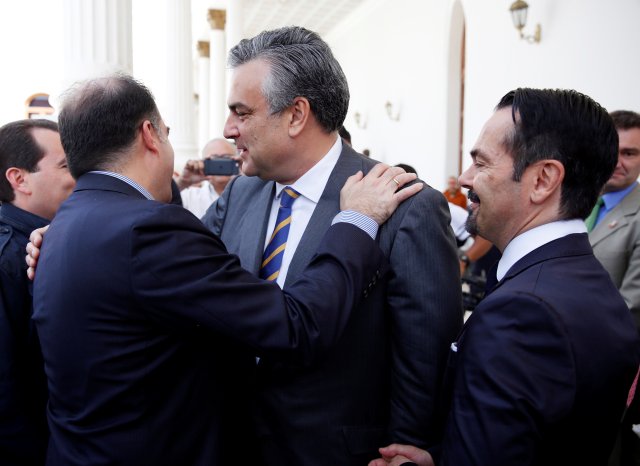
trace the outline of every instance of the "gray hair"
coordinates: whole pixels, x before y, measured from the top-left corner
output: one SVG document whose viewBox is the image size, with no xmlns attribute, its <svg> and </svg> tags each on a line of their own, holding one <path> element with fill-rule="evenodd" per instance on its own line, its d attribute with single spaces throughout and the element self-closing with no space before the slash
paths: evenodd
<svg viewBox="0 0 640 466">
<path fill-rule="evenodd" d="M 292 104 L 296 97 L 304 97 L 309 101 L 312 111 L 320 125 L 328 132 L 336 131 L 342 126 L 348 109 L 349 99 L 348 85 L 343 70 L 333 55 L 329 46 L 316 33 L 301 27 L 286 27 L 270 31 L 265 31 L 250 39 L 243 39 L 229 52 L 229 64 L 233 69 L 254 59 L 261 59 L 269 63 L 271 71 L 261 88 L 272 114 L 279 113 Z"/>
</svg>

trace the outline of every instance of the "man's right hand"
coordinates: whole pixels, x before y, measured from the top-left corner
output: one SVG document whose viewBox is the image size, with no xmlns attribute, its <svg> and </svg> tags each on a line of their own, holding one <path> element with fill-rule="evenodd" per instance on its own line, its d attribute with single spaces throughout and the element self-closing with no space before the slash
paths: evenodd
<svg viewBox="0 0 640 466">
<path fill-rule="evenodd" d="M 434 466 L 434 462 L 431 455 L 426 451 L 418 448 L 414 446 L 398 444 L 394 444 L 378 449 L 383 457 L 372 461 L 367 466 L 399 466 L 404 464 L 422 466 Z"/>
<path fill-rule="evenodd" d="M 188 160 L 184 167 L 182 172 L 178 178 L 175 181 L 181 191 L 193 185 L 201 182 L 206 179 L 204 172 L 204 160 Z"/>
<path fill-rule="evenodd" d="M 423 183 L 416 183 L 404 189 L 400 189 L 406 184 L 416 179 L 416 175 L 412 173 L 406 173 L 401 167 L 393 167 L 380 163 L 372 168 L 366 176 L 359 172 L 348 178 L 340 193 L 341 205 L 341 210 L 351 210 L 366 215 L 381 225 L 387 220 L 396 209 L 400 203 L 420 191 L 423 187 Z"/>
<path fill-rule="evenodd" d="M 50 225 L 48 225 L 33 231 L 30 236 L 30 242 L 27 244 L 26 249 L 27 254 L 25 260 L 28 266 L 27 275 L 30 280 L 33 280 L 35 276 L 35 272 L 44 235 Z"/>
</svg>

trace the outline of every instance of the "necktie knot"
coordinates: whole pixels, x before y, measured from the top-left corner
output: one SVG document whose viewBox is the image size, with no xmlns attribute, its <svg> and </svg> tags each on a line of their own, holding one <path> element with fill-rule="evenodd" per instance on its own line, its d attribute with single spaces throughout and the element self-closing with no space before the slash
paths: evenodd
<svg viewBox="0 0 640 466">
<path fill-rule="evenodd" d="M 283 189 L 281 195 L 280 206 L 286 208 L 290 208 L 295 200 L 299 197 L 299 193 L 292 188 L 288 186 Z"/>
</svg>

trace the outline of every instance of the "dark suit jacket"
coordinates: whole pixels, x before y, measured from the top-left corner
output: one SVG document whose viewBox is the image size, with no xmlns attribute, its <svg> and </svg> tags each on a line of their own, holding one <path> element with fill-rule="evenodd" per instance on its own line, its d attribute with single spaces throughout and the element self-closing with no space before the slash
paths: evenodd
<svg viewBox="0 0 640 466">
<path fill-rule="evenodd" d="M 594 257 L 586 234 L 573 234 L 553 241 L 531 252 L 516 263 L 498 285 L 478 306 L 467 322 L 457 342 L 457 352 L 452 351 L 450 374 L 454 377 L 451 410 L 447 422 L 442 461 L 436 464 L 449 466 L 472 465 L 498 466 L 503 465 L 606 465 L 639 361 L 637 332 L 628 309 L 606 272 Z"/>
<path fill-rule="evenodd" d="M 426 185 L 421 192 L 405 202 L 379 231 L 377 241 L 391 265 L 389 273 L 354 310 L 344 334 L 333 349 L 308 367 L 290 367 L 264 357 L 258 368 L 259 383 L 258 422 L 266 463 L 273 466 L 340 465 L 361 465 L 378 456 L 377 448 L 393 440 L 425 446 L 440 439 L 442 424 L 434 417 L 449 346 L 461 327 L 462 319 L 459 271 L 447 202 L 441 194 Z M 216 204 L 211 207 L 203 219 L 206 225 L 221 236 L 228 249 L 239 255 L 242 265 L 257 274 L 262 254 L 275 183 L 252 177 L 237 177 L 228 187 Z M 293 257 L 286 279 L 285 290 L 300 275 L 339 208 L 339 192 L 348 177 L 360 170 L 366 173 L 376 162 L 358 154 L 345 144 L 342 153 Z"/>
<path fill-rule="evenodd" d="M 149 201 L 127 184 L 107 175 L 87 174 L 79 178 L 75 191 L 60 209 L 46 236 L 34 288 L 35 320 L 41 340 L 50 392 L 48 411 L 51 436 L 47 465 L 228 465 L 241 454 L 244 461 L 252 451 L 245 446 L 251 440 L 239 429 L 246 426 L 245 399 L 239 399 L 247 383 L 241 369 L 255 366 L 254 354 L 303 364 L 333 344 L 343 330 L 350 311 L 374 279 L 384 258 L 370 237 L 353 225 L 334 225 L 318 248 L 318 255 L 296 283 L 283 294 L 276 284 L 261 281 L 242 269 L 237 258 L 228 254 L 220 240 L 209 232 L 196 217 L 181 207 Z M 249 347 L 244 353 L 232 341 L 240 342 Z"/>
</svg>

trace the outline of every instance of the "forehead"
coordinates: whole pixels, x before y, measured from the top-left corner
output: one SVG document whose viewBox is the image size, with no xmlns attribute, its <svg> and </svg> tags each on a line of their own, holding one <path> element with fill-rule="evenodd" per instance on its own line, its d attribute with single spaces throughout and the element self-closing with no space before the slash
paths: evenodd
<svg viewBox="0 0 640 466">
<path fill-rule="evenodd" d="M 512 118 L 511 107 L 505 107 L 495 112 L 484 125 L 481 131 L 473 150 L 482 152 L 487 155 L 507 152 L 504 143 L 506 138 L 514 131 L 515 127 Z"/>
<path fill-rule="evenodd" d="M 236 151 L 233 146 L 227 142 L 222 140 L 215 140 L 205 145 L 202 152 L 205 156 L 214 154 L 217 155 L 228 154 L 232 154 Z"/>
<path fill-rule="evenodd" d="M 232 70 L 229 100 L 230 105 L 241 103 L 246 99 L 262 97 L 262 88 L 264 81 L 268 75 L 270 70 L 269 64 L 265 61 L 260 59 L 255 59 L 238 66 Z"/>
<path fill-rule="evenodd" d="M 630 128 L 628 129 L 618 129 L 619 143 L 620 147 L 633 147 L 640 148 L 640 128 Z"/>
<path fill-rule="evenodd" d="M 32 134 L 33 138 L 37 145 L 43 149 L 45 157 L 49 155 L 60 156 L 64 156 L 64 151 L 62 147 L 60 136 L 58 132 L 44 128 L 32 128 Z"/>
</svg>

